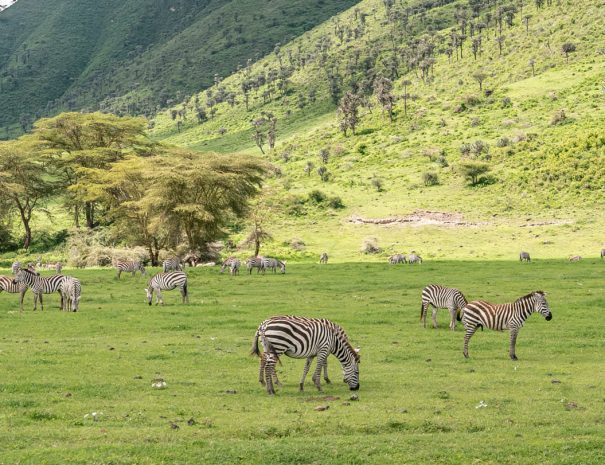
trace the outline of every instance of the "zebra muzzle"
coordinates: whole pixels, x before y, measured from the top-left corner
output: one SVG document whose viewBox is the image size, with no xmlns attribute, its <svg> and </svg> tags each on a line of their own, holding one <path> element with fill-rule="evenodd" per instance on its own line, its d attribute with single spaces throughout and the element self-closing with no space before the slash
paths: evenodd
<svg viewBox="0 0 605 465">
<path fill-rule="evenodd" d="M 546 321 L 548 321 L 552 320 L 552 313 L 550 313 L 545 317 Z"/>
</svg>

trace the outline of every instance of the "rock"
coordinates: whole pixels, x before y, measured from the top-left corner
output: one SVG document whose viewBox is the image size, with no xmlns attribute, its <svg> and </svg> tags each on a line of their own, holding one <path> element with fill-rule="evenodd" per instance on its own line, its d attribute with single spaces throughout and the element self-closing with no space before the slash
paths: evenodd
<svg viewBox="0 0 605 465">
<path fill-rule="evenodd" d="M 351 402 L 352 401 L 359 401 L 359 396 L 356 394 L 352 395 L 350 397 Z"/>
<path fill-rule="evenodd" d="M 560 384 L 561 382 L 561 381 L 557 379 L 555 379 L 551 380 L 551 383 L 554 384 Z"/>
<path fill-rule="evenodd" d="M 170 425 L 171 429 L 176 430 L 180 429 L 180 428 L 176 423 L 172 422 L 170 422 Z"/>
<path fill-rule="evenodd" d="M 191 426 L 195 425 L 196 423 L 196 421 L 192 418 L 190 418 L 187 422 L 188 425 Z"/>
</svg>

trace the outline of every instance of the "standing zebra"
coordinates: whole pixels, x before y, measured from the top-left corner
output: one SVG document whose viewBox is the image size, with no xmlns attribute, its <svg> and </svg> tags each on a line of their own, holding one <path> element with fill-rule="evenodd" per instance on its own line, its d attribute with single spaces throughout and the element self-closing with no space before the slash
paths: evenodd
<svg viewBox="0 0 605 465">
<path fill-rule="evenodd" d="M 128 272 L 132 273 L 132 276 L 135 276 L 136 272 L 139 271 L 141 272 L 141 275 L 145 275 L 146 271 L 142 263 L 138 261 L 118 261 L 115 265 L 117 272 L 117 278 L 120 279 L 121 272 Z"/>
<path fill-rule="evenodd" d="M 418 255 L 414 252 L 412 252 L 407 258 L 407 263 L 410 264 L 419 263 L 417 264 L 422 264 L 423 258 Z"/>
<path fill-rule="evenodd" d="M 448 308 L 451 318 L 449 328 L 455 330 L 458 312 L 462 310 L 466 305 L 467 301 L 463 294 L 458 289 L 445 287 L 436 284 L 432 284 L 425 287 L 422 292 L 422 300 L 420 317 L 425 329 L 426 323 L 427 311 L 430 304 L 433 308 L 432 313 L 433 328 L 437 328 L 437 310 L 440 308 Z"/>
<path fill-rule="evenodd" d="M 603 249 L 601 249 L 600 256 L 602 260 L 605 256 L 605 248 Z"/>
<path fill-rule="evenodd" d="M 179 257 L 173 257 L 163 261 L 163 272 L 176 271 L 182 271 L 183 267 L 181 261 Z"/>
<path fill-rule="evenodd" d="M 230 271 L 230 274 L 234 274 L 234 268 L 233 270 L 234 263 L 237 263 L 235 274 L 239 271 L 240 264 L 240 260 L 238 258 L 231 256 L 224 260 L 221 266 L 220 273 L 224 273 L 224 272 L 228 267 Z"/>
<path fill-rule="evenodd" d="M 328 262 L 328 254 L 325 252 L 323 252 L 320 256 L 320 264 L 327 264 Z"/>
<path fill-rule="evenodd" d="M 28 288 L 26 284 L 22 283 L 21 284 L 13 283 L 14 278 L 6 276 L 0 276 L 0 293 L 4 291 L 8 293 L 20 293 L 20 299 L 21 303 Z"/>
<path fill-rule="evenodd" d="M 160 302 L 163 306 L 164 302 L 160 290 L 172 290 L 179 287 L 182 297 L 182 303 L 188 303 L 187 277 L 185 273 L 180 271 L 166 273 L 162 272 L 157 274 L 151 278 L 146 289 L 148 304 L 152 306 L 153 292 L 156 291 L 156 304 L 157 306 Z"/>
<path fill-rule="evenodd" d="M 234 276 L 239 274 L 239 272 L 241 264 L 240 260 L 236 258 L 234 258 L 231 262 L 229 266 L 231 275 Z"/>
<path fill-rule="evenodd" d="M 397 254 L 390 256 L 388 260 L 390 264 L 395 265 L 393 264 L 406 263 L 407 261 L 406 256 L 403 254 Z"/>
<path fill-rule="evenodd" d="M 497 330 L 510 329 L 510 342 L 509 355 L 512 360 L 517 360 L 515 349 L 517 335 L 526 320 L 532 313 L 537 312 L 544 316 L 548 322 L 553 318 L 543 291 L 535 291 L 527 295 L 519 298 L 514 303 L 494 304 L 483 301 L 474 301 L 467 304 L 464 308 L 462 314 L 462 322 L 465 328 L 464 347 L 463 355 L 468 359 L 468 342 L 479 326 Z"/>
<path fill-rule="evenodd" d="M 531 262 L 530 254 L 528 252 L 522 251 L 519 256 L 519 260 L 522 261 Z"/>
<path fill-rule="evenodd" d="M 62 295 L 63 303 L 63 310 L 67 311 L 71 311 L 75 312 L 78 311 L 79 303 L 81 296 L 81 282 L 76 278 L 66 276 L 62 282 L 60 287 L 60 291 Z"/>
<path fill-rule="evenodd" d="M 300 390 L 304 390 L 304 382 L 311 360 L 317 356 L 317 366 L 312 378 L 315 385 L 321 391 L 320 377 L 322 368 L 325 364 L 329 355 L 334 354 L 342 364 L 344 379 L 352 391 L 359 389 L 359 354 L 350 344 L 344 333 L 340 327 L 325 319 L 306 318 L 293 316 L 277 316 L 263 321 L 256 331 L 251 354 L 260 355 L 258 344 L 259 337 L 265 352 L 274 354 L 276 356 L 283 354 L 293 358 L 306 358 L 307 362 L 299 385 Z"/>
<path fill-rule="evenodd" d="M 271 269 L 275 275 L 277 271 L 278 266 L 282 274 L 285 274 L 286 270 L 286 266 L 285 262 L 283 262 L 277 259 L 268 257 L 263 257 L 261 261 L 261 267 L 260 269 L 264 275 L 267 269 Z"/>
<path fill-rule="evenodd" d="M 28 269 L 20 269 L 13 280 L 13 284 L 24 284 L 31 289 L 34 295 L 34 311 L 37 310 L 37 301 L 40 301 L 42 311 L 44 311 L 42 294 L 50 294 L 55 292 L 59 292 L 61 296 L 61 303 L 60 308 L 63 309 L 63 298 L 60 289 L 62 281 L 66 278 L 62 275 L 54 275 L 50 277 L 42 277 L 37 273 L 33 272 Z M 21 294 L 20 309 L 23 310 L 23 299 L 24 293 Z"/>
<path fill-rule="evenodd" d="M 21 263 L 18 261 L 14 261 L 11 267 L 12 274 L 15 275 L 21 268 Z"/>
<path fill-rule="evenodd" d="M 62 263 L 61 262 L 57 262 L 54 266 L 54 267 L 56 274 L 61 274 L 63 267 Z"/>
<path fill-rule="evenodd" d="M 252 268 L 257 268 L 257 273 L 259 273 L 262 269 L 262 263 L 264 259 L 265 258 L 261 256 L 257 256 L 255 257 L 251 257 L 246 260 L 246 266 L 249 273 L 250 275 L 252 272 Z"/>
</svg>

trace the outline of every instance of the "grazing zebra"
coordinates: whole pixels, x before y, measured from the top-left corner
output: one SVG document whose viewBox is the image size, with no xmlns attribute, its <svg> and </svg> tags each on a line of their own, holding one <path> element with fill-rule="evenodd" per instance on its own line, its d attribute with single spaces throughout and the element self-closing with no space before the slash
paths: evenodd
<svg viewBox="0 0 605 465">
<path fill-rule="evenodd" d="M 228 267 L 229 269 L 231 274 L 234 274 L 232 268 L 232 264 L 237 261 L 237 271 L 239 271 L 240 261 L 235 257 L 231 256 L 224 260 L 221 266 L 220 273 L 224 273 L 224 272 Z"/>
<path fill-rule="evenodd" d="M 141 275 L 145 275 L 146 271 L 142 263 L 138 261 L 118 261 L 115 265 L 117 272 L 117 278 L 120 279 L 121 272 L 128 272 L 132 273 L 132 276 L 135 276 L 136 272 L 139 271 L 141 272 Z"/>
<path fill-rule="evenodd" d="M 543 291 L 535 291 L 527 295 L 519 298 L 514 303 L 494 304 L 483 301 L 474 301 L 467 304 L 462 311 L 462 322 L 465 328 L 464 347 L 463 354 L 468 359 L 468 342 L 479 326 L 497 330 L 510 329 L 510 342 L 509 355 L 512 360 L 517 360 L 515 352 L 516 339 L 519 331 L 528 317 L 535 312 L 542 314 L 548 322 L 553 318 Z"/>
<path fill-rule="evenodd" d="M 67 311 L 71 311 L 75 312 L 78 311 L 79 303 L 81 296 L 81 282 L 76 278 L 66 276 L 63 280 L 60 287 L 60 291 L 62 295 L 63 303 L 63 310 Z"/>
<path fill-rule="evenodd" d="M 251 354 L 260 355 L 258 343 L 260 337 L 264 351 L 278 356 L 284 354 L 293 358 L 307 358 L 305 368 L 299 385 L 300 390 L 304 390 L 304 382 L 312 359 L 317 356 L 317 366 L 312 378 L 315 385 L 321 392 L 321 385 L 320 380 L 322 367 L 326 365 L 327 358 L 330 354 L 334 354 L 342 364 L 344 379 L 352 391 L 359 389 L 359 354 L 350 344 L 342 328 L 328 320 L 290 316 L 279 316 L 270 318 L 262 322 L 256 331 Z"/>
<path fill-rule="evenodd" d="M 181 263 L 181 261 L 179 257 L 173 257 L 163 261 L 163 272 L 176 271 L 182 271 L 183 267 Z"/>
<path fill-rule="evenodd" d="M 519 260 L 522 261 L 531 262 L 530 254 L 528 252 L 522 251 L 519 256 Z"/>
<path fill-rule="evenodd" d="M 266 386 L 267 392 L 271 395 L 275 394 L 273 382 L 279 386 L 281 385 L 276 372 L 275 367 L 279 359 L 275 354 L 268 352 L 262 352 L 260 356 L 259 381 L 261 385 Z"/>
<path fill-rule="evenodd" d="M 252 272 L 252 268 L 257 268 L 257 273 L 259 273 L 262 269 L 262 263 L 264 259 L 265 258 L 261 256 L 257 256 L 255 257 L 251 257 L 246 260 L 246 266 L 249 273 L 250 275 Z"/>
<path fill-rule="evenodd" d="M 422 257 L 421 257 L 414 252 L 412 252 L 407 258 L 407 262 L 408 264 L 412 264 L 416 263 L 421 264 L 423 260 Z"/>
<path fill-rule="evenodd" d="M 229 266 L 230 270 L 229 270 L 231 275 L 234 276 L 239 274 L 241 263 L 239 259 L 236 258 L 232 260 Z"/>
<path fill-rule="evenodd" d="M 467 301 L 463 294 L 458 289 L 445 287 L 436 284 L 432 284 L 425 287 L 422 292 L 421 317 L 424 328 L 426 328 L 426 323 L 427 311 L 430 304 L 433 308 L 432 313 L 433 328 L 437 328 L 437 310 L 440 308 L 448 308 L 451 318 L 449 328 L 455 330 L 458 312 L 462 310 L 466 305 Z"/>
<path fill-rule="evenodd" d="M 263 257 L 261 261 L 261 267 L 260 269 L 264 275 L 267 269 L 271 269 L 275 275 L 277 271 L 278 266 L 283 275 L 286 271 L 286 263 L 274 258 L 267 257 Z"/>
<path fill-rule="evenodd" d="M 160 302 L 163 306 L 164 302 L 160 290 L 172 290 L 179 287 L 182 297 L 182 303 L 188 303 L 187 275 L 181 271 L 175 271 L 166 273 L 162 272 L 157 274 L 151 278 L 146 289 L 148 304 L 152 306 L 153 292 L 156 291 L 156 304 L 157 306 Z"/>
<path fill-rule="evenodd" d="M 582 258 L 581 256 L 577 255 L 575 256 L 570 256 L 569 259 L 570 262 L 577 262 L 581 260 Z"/>
<path fill-rule="evenodd" d="M 393 255 L 388 258 L 388 262 L 393 265 L 396 264 L 402 263 L 406 263 L 407 259 L 405 255 L 403 254 L 396 254 L 394 255 Z"/>
<path fill-rule="evenodd" d="M 328 254 L 325 252 L 320 255 L 320 261 L 319 259 L 320 264 L 327 264 L 328 262 Z"/>
<path fill-rule="evenodd" d="M 13 275 L 17 273 L 21 267 L 21 263 L 18 261 L 16 261 L 12 264 L 11 269 Z"/>
<path fill-rule="evenodd" d="M 34 295 L 34 311 L 37 310 L 37 301 L 40 301 L 42 312 L 44 309 L 42 295 L 45 294 L 50 294 L 55 292 L 59 292 L 61 296 L 61 301 L 60 308 L 63 309 L 63 297 L 60 291 L 61 283 L 66 277 L 62 275 L 54 275 L 50 277 L 42 277 L 38 274 L 28 269 L 20 269 L 13 280 L 13 284 L 24 284 L 31 289 Z M 23 299 L 24 293 L 21 294 L 20 309 L 23 310 Z"/>
</svg>

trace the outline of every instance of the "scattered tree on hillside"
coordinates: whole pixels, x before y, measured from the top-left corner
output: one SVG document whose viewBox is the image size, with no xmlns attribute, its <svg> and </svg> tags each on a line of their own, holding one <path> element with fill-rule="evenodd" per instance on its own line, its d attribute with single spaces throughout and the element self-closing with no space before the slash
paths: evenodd
<svg viewBox="0 0 605 465">
<path fill-rule="evenodd" d="M 536 62 L 534 58 L 531 58 L 528 62 L 528 63 L 532 70 L 532 76 L 535 76 L 535 64 Z"/>
<path fill-rule="evenodd" d="M 352 134 L 355 135 L 355 129 L 359 122 L 358 110 L 361 103 L 361 100 L 359 96 L 351 92 L 347 92 L 341 100 L 338 108 L 338 112 L 340 119 L 340 129 L 346 137 L 348 130 L 351 130 Z"/>
<path fill-rule="evenodd" d="M 265 223 L 267 218 L 265 205 L 261 207 L 261 202 L 254 207 L 250 216 L 251 229 L 245 240 L 241 243 L 244 246 L 254 245 L 254 256 L 258 256 L 263 243 L 267 242 L 273 239 L 272 235 L 266 230 Z"/>
<path fill-rule="evenodd" d="M 314 165 L 311 161 L 307 161 L 304 168 L 304 172 L 308 175 L 306 176 L 310 176 L 310 174 L 313 169 Z"/>
<path fill-rule="evenodd" d="M 490 167 L 488 163 L 480 161 L 465 161 L 459 164 L 459 169 L 464 178 L 468 180 L 472 185 L 476 185 L 484 174 L 488 173 L 490 171 Z"/>
<path fill-rule="evenodd" d="M 482 90 L 482 85 L 485 80 L 488 76 L 485 72 L 481 71 L 475 71 L 472 76 L 475 81 L 479 84 L 480 90 Z"/>
<path fill-rule="evenodd" d="M 410 80 L 404 80 L 402 84 L 404 88 L 403 98 L 404 100 L 404 115 L 407 115 L 407 108 L 408 100 L 410 96 L 407 90 L 410 85 L 412 84 Z"/>
<path fill-rule="evenodd" d="M 374 82 L 374 93 L 378 101 L 387 113 L 391 122 L 393 121 L 393 107 L 395 100 L 395 98 L 392 92 L 393 88 L 392 81 L 384 77 L 377 77 Z"/>
<path fill-rule="evenodd" d="M 565 54 L 566 60 L 568 62 L 569 55 L 570 53 L 574 53 L 576 50 L 576 45 L 570 42 L 567 42 L 562 45 L 561 49 L 564 54 Z"/>
<path fill-rule="evenodd" d="M 263 147 L 265 140 L 265 127 L 268 121 L 264 118 L 258 118 L 251 121 L 252 126 L 253 130 L 253 138 L 257 146 L 264 155 L 265 153 Z"/>
<path fill-rule="evenodd" d="M 329 160 L 329 149 L 325 148 L 321 148 L 319 154 L 320 160 L 321 160 L 323 164 L 327 164 Z"/>
</svg>

